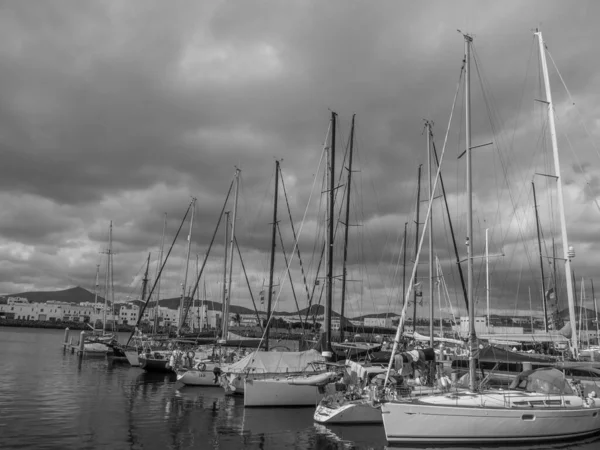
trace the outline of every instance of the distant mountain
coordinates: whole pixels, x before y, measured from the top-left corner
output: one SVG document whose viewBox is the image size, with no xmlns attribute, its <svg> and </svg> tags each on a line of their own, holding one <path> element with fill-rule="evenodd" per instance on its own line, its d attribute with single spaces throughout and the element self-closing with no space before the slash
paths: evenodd
<svg viewBox="0 0 600 450">
<path fill-rule="evenodd" d="M 77 286 L 69 289 L 54 291 L 48 291 L 26 292 L 4 295 L 4 297 L 16 297 L 27 298 L 30 303 L 45 303 L 51 300 L 77 304 L 83 302 L 94 302 L 95 298 L 95 294 L 81 287 Z M 99 302 L 104 302 L 104 298 L 98 295 L 97 300 Z"/>
<path fill-rule="evenodd" d="M 12 297 L 19 297 L 26 298 L 32 303 L 45 303 L 51 300 L 76 304 L 83 302 L 94 302 L 95 294 L 81 287 L 78 286 L 64 290 L 52 291 L 24 292 L 4 295 L 5 298 Z M 307 316 L 307 311 L 309 319 L 312 315 L 321 316 L 325 314 L 325 307 L 322 305 L 311 305 L 311 307 L 302 308 L 300 311 L 288 312 L 283 311 L 274 313 L 281 316 L 288 316 L 291 320 L 300 313 L 303 319 Z M 161 299 L 159 303 L 161 307 L 166 307 L 175 310 L 180 306 L 180 297 L 173 298 Z M 235 305 L 230 305 L 230 313 L 235 314 L 255 314 L 254 310 L 246 307 Z M 394 313 L 381 313 L 377 314 L 368 314 L 354 319 L 362 319 L 368 317 L 397 317 L 398 315 Z M 208 300 L 206 300 L 209 310 L 222 311 L 222 303 Z M 140 300 L 133 300 L 131 303 L 141 306 L 145 303 Z M 341 317 L 338 312 L 332 310 L 332 317 Z M 105 299 L 98 294 L 97 301 L 103 303 Z M 147 307 L 150 308 L 154 307 L 156 301 L 151 301 Z M 198 301 L 196 299 L 195 307 Z"/>
<path fill-rule="evenodd" d="M 180 305 L 181 297 L 175 297 L 177 298 L 160 299 L 158 304 L 162 307 L 166 307 L 170 309 L 176 310 Z M 230 305 L 230 313 L 249 314 L 255 314 L 254 310 L 241 306 L 234 305 Z M 206 300 L 205 302 L 207 305 L 209 310 L 218 311 L 222 311 L 222 303 Z M 135 300 L 131 302 L 141 307 L 145 303 L 140 300 Z M 152 308 L 156 306 L 156 302 L 152 300 L 148 304 L 147 308 Z M 194 307 L 198 306 L 199 301 L 195 299 L 194 303 Z"/>
<path fill-rule="evenodd" d="M 353 318 L 356 320 L 368 318 L 393 318 L 398 317 L 401 315 L 395 313 L 391 313 L 385 312 L 387 313 L 376 313 L 368 314 Z"/>
<path fill-rule="evenodd" d="M 583 308 L 583 310 L 582 311 L 580 307 L 576 307 L 575 310 L 575 315 L 577 319 L 579 319 L 581 314 L 585 320 L 587 316 L 588 320 L 592 320 L 595 316 L 595 311 L 588 308 Z M 569 312 L 568 308 L 566 308 L 560 311 L 559 312 L 559 316 L 564 319 L 568 320 L 569 318 Z"/>
</svg>

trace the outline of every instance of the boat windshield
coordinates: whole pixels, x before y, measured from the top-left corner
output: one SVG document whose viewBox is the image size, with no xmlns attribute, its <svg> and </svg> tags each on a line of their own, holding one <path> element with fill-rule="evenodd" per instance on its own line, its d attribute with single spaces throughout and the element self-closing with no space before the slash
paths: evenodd
<svg viewBox="0 0 600 450">
<path fill-rule="evenodd" d="M 510 385 L 510 389 L 514 389 L 537 393 L 557 395 L 573 395 L 573 391 L 561 371 L 553 368 L 542 368 L 523 372 L 516 377 Z"/>
</svg>

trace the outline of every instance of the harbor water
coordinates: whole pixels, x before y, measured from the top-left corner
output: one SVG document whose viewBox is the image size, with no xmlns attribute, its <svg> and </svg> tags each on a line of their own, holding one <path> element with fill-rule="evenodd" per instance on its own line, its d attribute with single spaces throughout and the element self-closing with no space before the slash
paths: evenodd
<svg viewBox="0 0 600 450">
<path fill-rule="evenodd" d="M 322 426 L 312 422 L 313 408 L 244 408 L 242 398 L 224 396 L 222 388 L 185 387 L 177 383 L 174 375 L 150 374 L 121 362 L 115 362 L 104 357 L 82 358 L 62 350 L 63 330 L 56 330 L 0 327 L 0 449 L 206 449 L 290 449 L 301 450 L 324 449 L 387 449 L 383 426 Z M 520 447 L 536 449 L 549 448 L 592 450 L 600 449 L 600 437 L 573 443 Z"/>
</svg>

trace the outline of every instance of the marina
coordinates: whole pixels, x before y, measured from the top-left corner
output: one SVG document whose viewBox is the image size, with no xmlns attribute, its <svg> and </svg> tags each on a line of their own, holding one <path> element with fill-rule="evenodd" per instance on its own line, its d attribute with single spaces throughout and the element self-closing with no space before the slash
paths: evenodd
<svg viewBox="0 0 600 450">
<path fill-rule="evenodd" d="M 107 3 L 12 2 L 1 17 L 0 62 L 0 182 L 0 449 L 259 450 L 388 450 L 392 449 L 593 450 L 600 448 L 600 315 L 594 289 L 598 287 L 600 198 L 600 69 L 594 56 L 600 3 L 582 0 L 572 5 L 555 0 L 488 2 L 471 0 L 374 2 L 178 1 L 133 0 Z"/>
<path fill-rule="evenodd" d="M 0 356 L 5 363 L 0 375 L 0 447 L 14 449 L 57 449 L 62 448 L 85 449 L 111 448 L 116 449 L 196 449 L 213 448 L 221 450 L 295 448 L 301 450 L 382 450 L 388 448 L 382 424 L 353 426 L 321 425 L 313 421 L 314 408 L 244 408 L 243 398 L 225 395 L 222 389 L 184 386 L 177 382 L 175 374 L 148 373 L 140 369 L 98 358 L 82 358 L 60 349 L 64 333 L 59 330 L 0 328 Z M 568 444 L 511 446 L 517 449 L 548 449 L 595 450 L 600 443 L 599 437 Z M 427 445 L 433 450 L 444 446 Z M 121 341 L 127 337 L 124 333 L 119 333 Z"/>
</svg>

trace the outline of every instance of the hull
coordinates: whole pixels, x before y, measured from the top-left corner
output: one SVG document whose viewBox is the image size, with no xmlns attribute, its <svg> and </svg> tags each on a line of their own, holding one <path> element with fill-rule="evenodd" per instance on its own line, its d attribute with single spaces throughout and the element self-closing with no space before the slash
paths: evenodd
<svg viewBox="0 0 600 450">
<path fill-rule="evenodd" d="M 410 402 L 389 402 L 382 404 L 382 414 L 386 436 L 389 443 L 420 443 L 453 444 L 535 442 L 564 439 L 576 439 L 600 432 L 600 406 L 592 405 L 584 406 L 581 398 L 576 396 L 529 396 L 506 391 L 500 394 L 466 394 L 442 396 L 434 396 Z"/>
<path fill-rule="evenodd" d="M 323 394 L 319 394 L 318 387 L 309 385 L 299 385 L 289 384 L 287 379 L 246 379 L 244 385 L 244 407 L 289 406 L 315 406 L 323 398 Z"/>
<path fill-rule="evenodd" d="M 326 424 L 378 424 L 382 423 L 381 405 L 375 405 L 366 400 L 351 401 L 335 407 L 319 404 L 316 409 L 313 418 L 315 422 Z"/>
<path fill-rule="evenodd" d="M 111 351 L 112 351 L 108 346 L 102 343 L 94 342 L 90 343 L 84 343 L 84 353 L 90 355 L 105 355 Z"/>
<path fill-rule="evenodd" d="M 140 365 L 139 357 L 139 353 L 135 350 L 125 350 L 125 355 L 128 361 L 132 367 L 139 367 Z"/>
<path fill-rule="evenodd" d="M 317 407 L 313 417 L 315 422 L 326 424 L 381 424 L 383 421 L 381 411 L 381 404 L 367 398 L 363 398 L 355 400 L 346 400 L 341 403 L 326 401 L 322 401 Z M 434 387 L 429 387 L 425 386 L 414 389 L 410 392 L 410 397 L 407 397 L 406 401 L 411 401 L 410 398 L 416 398 L 428 395 L 440 394 L 440 390 Z"/>
<path fill-rule="evenodd" d="M 177 380 L 188 386 L 207 386 L 220 387 L 218 375 L 216 375 L 213 369 L 219 365 L 213 364 L 205 364 L 203 370 L 199 370 L 198 368 L 194 369 L 183 370 L 177 371 Z"/>
<path fill-rule="evenodd" d="M 168 373 L 169 372 L 174 373 L 174 369 L 168 366 L 169 360 L 167 359 L 155 359 L 151 358 L 149 359 L 139 356 L 140 367 L 148 372 Z"/>
</svg>

